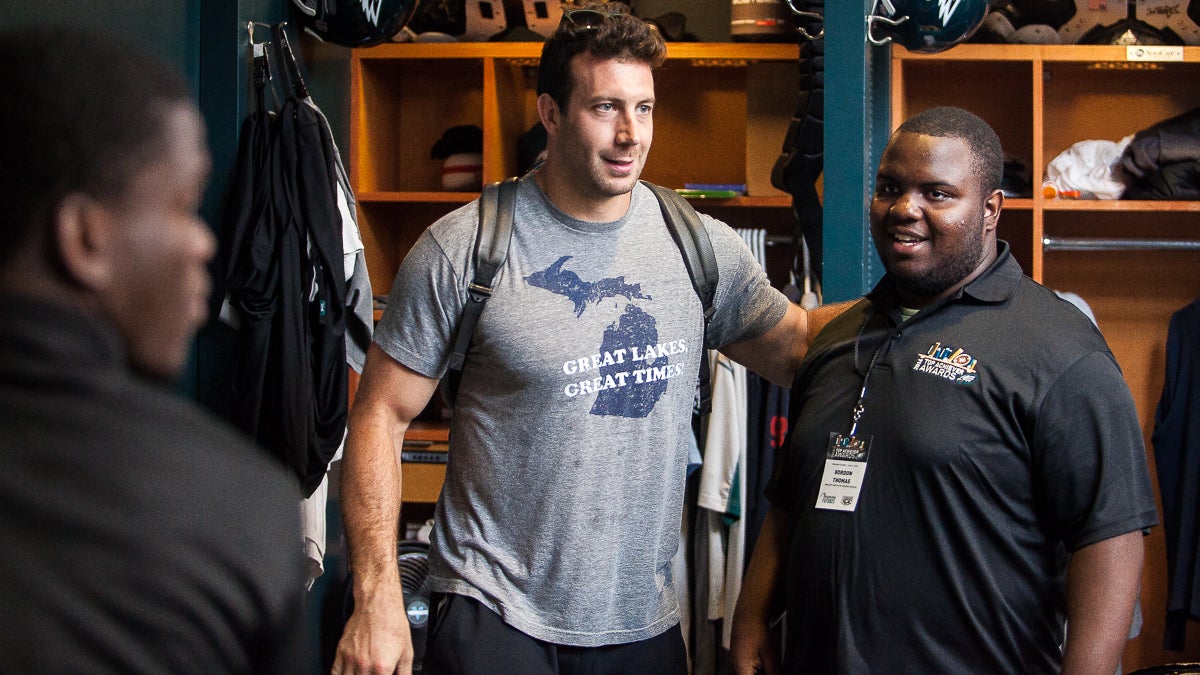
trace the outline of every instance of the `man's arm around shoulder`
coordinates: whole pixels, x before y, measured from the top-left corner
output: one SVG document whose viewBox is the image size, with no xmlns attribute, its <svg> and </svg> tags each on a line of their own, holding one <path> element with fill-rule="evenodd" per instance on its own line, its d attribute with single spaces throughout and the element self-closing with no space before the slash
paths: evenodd
<svg viewBox="0 0 1200 675">
<path fill-rule="evenodd" d="M 399 455 L 408 425 L 423 410 L 437 388 L 438 381 L 416 373 L 391 358 L 376 344 L 372 344 L 349 417 L 347 442 L 342 462 L 341 501 L 348 544 L 353 587 L 354 611 L 346 625 L 336 653 L 333 672 L 341 675 L 363 672 L 410 673 L 413 653 L 396 559 L 401 493 Z"/>
<path fill-rule="evenodd" d="M 754 338 L 739 341 L 726 346 L 721 351 L 732 359 L 761 375 L 773 383 L 785 387 L 791 387 L 798 368 L 814 338 L 828 322 L 858 301 L 853 300 L 816 307 L 810 311 L 790 302 L 784 315 L 778 323 L 764 334 Z"/>
</svg>

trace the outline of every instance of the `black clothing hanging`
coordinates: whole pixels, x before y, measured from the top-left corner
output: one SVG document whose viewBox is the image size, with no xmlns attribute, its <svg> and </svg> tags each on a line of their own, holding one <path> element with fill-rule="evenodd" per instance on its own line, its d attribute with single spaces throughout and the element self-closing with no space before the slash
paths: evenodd
<svg viewBox="0 0 1200 675">
<path fill-rule="evenodd" d="M 267 98 L 275 99 L 266 49 L 255 47 L 254 80 L 259 105 L 244 123 L 232 196 L 223 229 L 222 246 L 230 304 L 239 312 L 238 352 L 233 395 L 234 422 L 294 470 L 306 497 L 318 487 L 344 437 L 348 402 L 348 367 L 346 361 L 346 282 L 343 274 L 342 223 L 337 207 L 336 151 L 328 125 L 309 96 L 294 59 L 283 24 L 272 26 L 277 58 L 284 63 L 289 95 L 277 113 L 267 106 Z"/>
<path fill-rule="evenodd" d="M 1166 349 L 1166 373 L 1163 391 L 1157 407 L 1151 440 L 1155 454 L 1157 478 L 1160 489 L 1168 569 L 1168 591 L 1164 648 L 1171 651 L 1184 651 L 1187 621 L 1200 618 L 1200 429 L 1196 421 L 1200 416 L 1200 299 L 1175 312 L 1170 321 Z"/>
</svg>

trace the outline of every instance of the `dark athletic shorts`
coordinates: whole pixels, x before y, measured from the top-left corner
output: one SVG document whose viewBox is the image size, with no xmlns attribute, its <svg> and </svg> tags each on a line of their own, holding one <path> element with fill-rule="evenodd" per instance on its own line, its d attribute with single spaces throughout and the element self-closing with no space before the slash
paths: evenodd
<svg viewBox="0 0 1200 675">
<path fill-rule="evenodd" d="M 430 632 L 425 648 L 422 673 L 426 675 L 479 675 L 486 674 L 515 675 L 628 675 L 632 673 L 652 673 L 656 675 L 687 675 L 686 652 L 679 624 L 657 636 L 637 642 L 588 648 L 560 645 L 535 639 L 504 623 L 501 617 L 471 597 L 454 594 L 434 594 L 431 604 Z"/>
</svg>

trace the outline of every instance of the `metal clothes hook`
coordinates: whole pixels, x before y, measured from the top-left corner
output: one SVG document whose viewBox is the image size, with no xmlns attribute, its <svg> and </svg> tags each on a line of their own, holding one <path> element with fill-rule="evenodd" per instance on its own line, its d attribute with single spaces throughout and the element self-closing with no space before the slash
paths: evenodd
<svg viewBox="0 0 1200 675">
<path fill-rule="evenodd" d="M 866 35 L 867 41 L 876 46 L 882 46 L 891 43 L 892 39 L 889 35 L 882 38 L 876 38 L 874 35 L 874 28 L 877 23 L 883 23 L 894 27 L 899 25 L 910 18 L 906 15 L 898 20 L 883 16 L 877 13 L 880 4 L 882 3 L 885 11 L 889 14 L 894 14 L 896 11 L 895 7 L 890 0 L 874 0 L 871 11 L 865 18 L 867 26 Z"/>
<path fill-rule="evenodd" d="M 824 34 L 824 23 L 823 16 L 819 13 L 799 9 L 796 5 L 796 0 L 787 0 L 788 7 L 795 17 L 803 18 L 812 21 L 820 22 L 820 28 L 815 35 L 811 34 L 808 30 L 798 24 L 795 29 L 807 40 L 816 40 L 822 38 Z"/>
<path fill-rule="evenodd" d="M 892 39 L 889 35 L 882 38 L 876 38 L 873 33 L 874 26 L 878 23 L 883 23 L 894 27 L 899 25 L 910 18 L 906 16 L 898 20 L 893 19 L 877 15 L 868 15 L 866 18 L 867 25 L 866 38 L 872 45 L 881 46 L 891 43 Z"/>
<path fill-rule="evenodd" d="M 249 44 L 252 46 L 258 45 L 264 43 L 256 43 L 254 39 L 254 30 L 256 27 L 269 29 L 273 28 L 271 24 L 264 23 L 251 20 L 246 23 Z"/>
</svg>

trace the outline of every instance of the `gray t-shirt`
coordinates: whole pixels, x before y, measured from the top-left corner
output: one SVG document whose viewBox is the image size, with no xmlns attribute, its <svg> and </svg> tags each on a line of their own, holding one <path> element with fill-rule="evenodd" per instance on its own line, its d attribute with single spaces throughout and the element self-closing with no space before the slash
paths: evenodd
<svg viewBox="0 0 1200 675">
<path fill-rule="evenodd" d="M 472 596 L 498 613 L 508 624 L 535 638 L 561 644 L 591 646 L 631 642 L 656 636 L 680 620 L 669 564 L 677 549 L 693 399 L 703 344 L 703 310 L 651 190 L 638 184 L 626 217 L 608 224 L 573 220 L 548 202 L 532 178 L 520 185 L 510 252 L 475 332 L 457 396 L 446 479 L 436 511 L 431 553 L 431 582 L 434 590 Z M 418 239 L 400 268 L 374 339 L 391 357 L 425 376 L 442 377 L 470 277 L 479 205 L 474 201 L 438 220 Z M 741 239 L 724 223 L 702 216 L 717 255 L 720 279 L 708 341 L 713 348 L 763 333 L 780 320 L 788 302 L 770 283 Z"/>
</svg>

